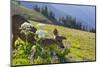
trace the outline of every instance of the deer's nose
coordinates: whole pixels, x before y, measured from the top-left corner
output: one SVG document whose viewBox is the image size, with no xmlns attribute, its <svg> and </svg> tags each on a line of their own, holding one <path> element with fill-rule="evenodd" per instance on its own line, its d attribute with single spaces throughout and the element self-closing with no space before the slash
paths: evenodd
<svg viewBox="0 0 100 67">
<path fill-rule="evenodd" d="M 64 48 L 64 46 L 61 46 L 61 48 Z"/>
</svg>

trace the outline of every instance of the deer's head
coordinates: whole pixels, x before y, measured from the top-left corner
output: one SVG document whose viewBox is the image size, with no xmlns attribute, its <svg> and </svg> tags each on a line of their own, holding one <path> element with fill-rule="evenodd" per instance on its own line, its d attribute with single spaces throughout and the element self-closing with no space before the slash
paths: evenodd
<svg viewBox="0 0 100 67">
<path fill-rule="evenodd" d="M 63 48 L 64 48 L 63 40 L 65 40 L 67 38 L 63 36 L 59 36 L 58 32 L 59 31 L 55 28 L 53 32 L 53 33 L 55 37 L 55 39 L 60 47 Z"/>
</svg>

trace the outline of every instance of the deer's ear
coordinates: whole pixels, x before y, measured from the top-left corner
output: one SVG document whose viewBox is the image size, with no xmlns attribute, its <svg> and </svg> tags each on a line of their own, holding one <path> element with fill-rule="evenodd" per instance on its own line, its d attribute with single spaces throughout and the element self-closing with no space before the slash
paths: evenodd
<svg viewBox="0 0 100 67">
<path fill-rule="evenodd" d="M 53 32 L 54 35 L 58 35 L 58 30 L 55 28 Z"/>
</svg>

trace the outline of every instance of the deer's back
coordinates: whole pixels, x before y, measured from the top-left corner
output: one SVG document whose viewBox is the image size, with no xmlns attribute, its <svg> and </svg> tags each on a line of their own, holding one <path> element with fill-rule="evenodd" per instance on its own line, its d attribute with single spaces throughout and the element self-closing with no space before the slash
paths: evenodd
<svg viewBox="0 0 100 67">
<path fill-rule="evenodd" d="M 51 39 L 47 38 L 46 39 L 42 39 L 38 42 L 43 46 L 48 46 L 52 45 L 57 44 L 57 41 L 55 39 Z"/>
</svg>

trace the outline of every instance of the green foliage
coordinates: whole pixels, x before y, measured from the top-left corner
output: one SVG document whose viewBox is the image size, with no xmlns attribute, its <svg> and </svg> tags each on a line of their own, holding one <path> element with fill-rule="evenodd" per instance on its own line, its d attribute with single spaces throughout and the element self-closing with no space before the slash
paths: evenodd
<svg viewBox="0 0 100 67">
<path fill-rule="evenodd" d="M 19 37 L 16 41 L 16 43 L 15 43 L 17 48 L 15 52 L 13 52 L 13 62 L 12 60 L 14 66 L 15 65 L 19 65 L 34 64 L 43 64 L 56 63 L 65 62 L 66 61 L 65 57 L 68 53 L 68 50 L 67 49 L 63 49 L 57 46 L 57 44 L 53 44 L 49 46 L 45 47 L 44 47 L 39 43 L 38 42 L 38 41 L 34 44 L 28 42 L 27 40 L 27 36 L 33 34 L 35 33 L 33 33 L 28 30 L 27 31 L 27 26 L 26 28 L 22 29 L 24 28 L 21 29 L 21 33 L 26 36 L 26 40 L 24 41 L 22 41 Z"/>
<path fill-rule="evenodd" d="M 66 45 L 67 40 L 71 41 L 71 47 L 67 49 L 67 48 L 62 49 L 62 48 L 59 47 L 55 44 L 51 45 L 47 47 L 45 47 L 41 46 L 41 44 L 37 42 L 35 43 L 37 44 L 28 43 L 26 39 L 26 41 L 22 41 L 19 37 L 16 41 L 16 47 L 18 47 L 18 49 L 16 49 L 12 55 L 12 65 L 21 65 L 36 64 L 43 64 L 58 63 L 68 62 L 79 61 L 84 61 L 95 60 L 95 37 L 94 33 L 85 32 L 73 29 L 65 28 L 60 26 L 48 25 L 50 24 L 46 25 L 40 28 L 43 30 L 45 30 L 50 33 L 48 33 L 48 38 L 49 36 L 51 37 L 53 36 L 51 31 L 53 31 L 53 29 L 57 28 L 59 30 L 59 34 L 63 35 L 68 39 L 64 41 L 64 44 L 66 47 L 67 43 Z M 36 27 L 37 24 L 40 24 L 36 22 L 33 22 L 33 25 Z M 33 53 L 29 53 L 32 51 L 33 49 Z M 34 56 L 31 57 L 31 55 L 33 55 L 34 53 Z M 40 27 L 36 28 L 39 29 L 39 28 Z M 32 60 L 32 62 L 29 61 Z M 36 54 L 35 52 L 36 50 Z"/>
<path fill-rule="evenodd" d="M 42 57 L 38 56 L 37 58 L 33 60 L 33 63 L 36 64 L 43 64 L 44 59 Z"/>
<path fill-rule="evenodd" d="M 14 65 L 12 66 L 21 65 L 27 65 L 31 63 L 27 60 L 29 59 L 24 59 L 26 58 L 22 59 L 24 58 L 16 58 L 15 60 L 14 58 L 12 62 L 14 62 L 12 64 Z"/>
<path fill-rule="evenodd" d="M 44 64 L 55 63 L 59 63 L 63 61 L 64 63 L 66 61 L 65 57 L 68 53 L 68 50 L 66 49 L 58 48 L 58 46 L 56 45 L 52 46 L 54 45 L 47 47 L 43 47 L 39 44 L 33 45 L 31 48 L 28 43 L 24 42 L 24 45 L 22 46 L 18 49 L 17 49 L 16 53 L 19 55 L 14 55 L 13 53 L 13 62 L 12 60 L 14 66 L 15 65 L 22 65 L 31 64 L 30 60 L 29 61 L 30 55 L 30 51 L 36 48 L 36 52 L 33 58 L 31 59 L 33 59 L 33 63 L 32 64 Z M 56 57 L 52 55 L 55 53 L 57 58 L 59 59 L 57 60 L 56 61 L 54 57 Z M 26 47 L 28 48 L 25 48 Z"/>
</svg>

